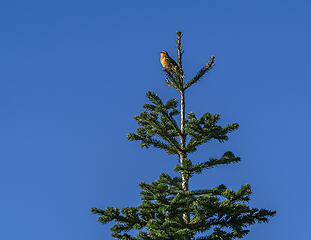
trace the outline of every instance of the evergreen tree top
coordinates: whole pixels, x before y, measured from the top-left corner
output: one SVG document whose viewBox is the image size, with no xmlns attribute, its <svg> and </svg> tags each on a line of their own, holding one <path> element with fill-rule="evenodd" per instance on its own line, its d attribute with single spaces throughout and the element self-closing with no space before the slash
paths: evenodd
<svg viewBox="0 0 311 240">
<path fill-rule="evenodd" d="M 228 140 L 228 134 L 239 127 L 237 123 L 221 126 L 217 124 L 219 120 L 219 114 L 204 113 L 201 117 L 197 117 L 193 112 L 185 113 L 185 98 L 184 93 L 188 88 L 197 83 L 214 65 L 215 57 L 211 57 L 209 61 L 203 66 L 193 78 L 188 81 L 184 81 L 184 74 L 182 66 L 183 51 L 181 41 L 182 33 L 177 31 L 177 45 L 178 57 L 177 62 L 169 64 L 170 59 L 160 59 L 164 64 L 167 85 L 174 88 L 179 92 L 180 97 L 179 106 L 177 99 L 173 98 L 164 103 L 158 95 L 150 91 L 146 95 L 149 102 L 143 105 L 144 110 L 138 115 L 134 117 L 139 126 L 135 133 L 128 134 L 128 141 L 139 141 L 141 147 L 153 147 L 165 150 L 166 154 L 173 154 L 177 156 L 178 161 L 174 171 L 181 175 L 173 177 L 166 173 L 162 173 L 158 179 L 150 184 L 144 182 L 140 182 L 142 203 L 135 207 L 127 207 L 122 209 L 111 207 L 105 209 L 91 208 L 92 213 L 99 215 L 98 221 L 105 224 L 114 220 L 115 224 L 111 229 L 111 236 L 117 239 L 130 240 L 173 240 L 181 239 L 188 240 L 192 239 L 209 240 L 215 239 L 220 240 L 228 240 L 242 238 L 249 232 L 248 227 L 256 223 L 268 222 L 269 218 L 275 215 L 277 211 L 249 207 L 248 202 L 250 201 L 251 189 L 250 185 L 246 184 L 236 191 L 230 189 L 223 185 L 210 189 L 189 190 L 189 181 L 195 174 L 199 174 L 206 169 L 221 165 L 239 162 L 240 158 L 230 151 L 225 152 L 220 158 L 211 158 L 207 161 L 195 164 L 189 159 L 189 154 L 198 150 L 199 146 L 213 140 L 223 142 Z"/>
</svg>

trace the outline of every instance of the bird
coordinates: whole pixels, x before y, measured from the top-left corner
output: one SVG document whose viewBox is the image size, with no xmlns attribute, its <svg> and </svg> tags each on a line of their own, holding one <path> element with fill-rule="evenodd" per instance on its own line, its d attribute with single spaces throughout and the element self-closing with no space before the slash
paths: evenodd
<svg viewBox="0 0 311 240">
<path fill-rule="evenodd" d="M 161 63 L 163 67 L 163 71 L 172 71 L 174 67 L 176 71 L 177 70 L 179 69 L 179 68 L 176 62 L 169 56 L 167 52 L 163 50 L 163 51 L 160 52 L 161 57 L 160 58 Z"/>
</svg>

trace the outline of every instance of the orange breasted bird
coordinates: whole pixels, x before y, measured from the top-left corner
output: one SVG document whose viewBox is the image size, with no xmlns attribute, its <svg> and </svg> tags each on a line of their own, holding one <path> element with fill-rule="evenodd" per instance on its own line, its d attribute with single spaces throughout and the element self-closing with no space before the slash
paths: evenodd
<svg viewBox="0 0 311 240">
<path fill-rule="evenodd" d="M 179 69 L 179 68 L 176 62 L 170 57 L 166 51 L 161 51 L 160 54 L 161 55 L 160 60 L 163 67 L 164 68 L 163 71 L 172 71 L 172 68 Z"/>
</svg>

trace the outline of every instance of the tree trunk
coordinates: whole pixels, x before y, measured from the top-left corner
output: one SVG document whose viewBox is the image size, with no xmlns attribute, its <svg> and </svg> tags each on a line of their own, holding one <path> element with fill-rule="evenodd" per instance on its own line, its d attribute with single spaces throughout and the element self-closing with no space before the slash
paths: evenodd
<svg viewBox="0 0 311 240">
<path fill-rule="evenodd" d="M 180 104 L 181 108 L 180 115 L 180 128 L 181 132 L 180 139 L 181 148 L 182 152 L 179 153 L 180 165 L 182 168 L 184 164 L 184 159 L 187 157 L 185 151 L 184 152 L 185 148 L 186 140 L 185 131 L 184 126 L 185 128 L 185 102 L 184 91 L 180 91 Z M 182 175 L 182 187 L 184 191 L 188 191 L 188 177 L 184 172 L 180 175 Z M 189 215 L 186 213 L 183 214 L 183 219 L 186 225 L 187 224 L 189 223 Z M 184 237 L 184 240 L 189 240 L 189 238 L 188 237 Z"/>
</svg>

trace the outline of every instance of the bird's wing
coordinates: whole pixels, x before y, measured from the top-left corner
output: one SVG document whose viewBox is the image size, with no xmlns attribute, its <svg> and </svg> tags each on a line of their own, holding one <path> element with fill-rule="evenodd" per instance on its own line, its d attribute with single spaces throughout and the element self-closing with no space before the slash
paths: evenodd
<svg viewBox="0 0 311 240">
<path fill-rule="evenodd" d="M 168 57 L 170 62 L 173 66 L 177 66 L 178 68 L 178 66 L 174 59 L 172 59 L 169 55 Z"/>
</svg>

